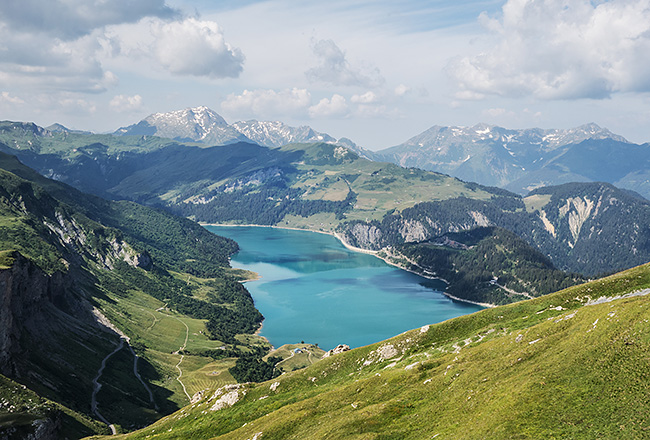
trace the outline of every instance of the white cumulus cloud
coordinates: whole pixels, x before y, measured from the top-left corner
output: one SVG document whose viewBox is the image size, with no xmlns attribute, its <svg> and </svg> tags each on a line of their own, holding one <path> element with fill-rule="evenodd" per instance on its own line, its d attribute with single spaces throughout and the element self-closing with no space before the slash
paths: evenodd
<svg viewBox="0 0 650 440">
<path fill-rule="evenodd" d="M 15 104 L 23 104 L 26 102 L 20 98 L 16 96 L 11 96 L 8 92 L 4 91 L 0 94 L 0 102 L 4 103 Z"/>
<path fill-rule="evenodd" d="M 395 96 L 400 97 L 402 97 L 406 95 L 412 91 L 412 89 L 404 84 L 401 84 L 396 87 L 395 86 L 394 92 Z"/>
<path fill-rule="evenodd" d="M 481 16 L 481 21 L 490 34 L 483 41 L 487 49 L 478 54 L 453 60 L 446 69 L 459 85 L 458 99 L 470 99 L 492 94 L 510 97 L 529 96 L 547 99 L 606 98 L 617 92 L 650 92 L 650 0 L 620 0 L 600 1 L 578 0 L 508 0 L 498 17 Z"/>
<path fill-rule="evenodd" d="M 221 108 L 223 112 L 235 117 L 242 117 L 246 118 L 252 115 L 265 118 L 276 118 L 280 116 L 303 116 L 312 102 L 311 95 L 306 89 L 293 88 L 279 91 L 271 90 L 273 89 L 244 90 L 242 94 L 229 94 L 221 104 Z"/>
<path fill-rule="evenodd" d="M 244 55 L 239 49 L 232 46 L 226 42 L 222 30 L 217 23 L 210 21 L 203 21 L 193 18 L 188 18 L 182 21 L 162 22 L 161 21 L 154 23 L 152 30 L 155 40 L 153 51 L 159 63 L 173 74 L 202 76 L 222 78 L 239 76 L 243 69 Z"/>
<path fill-rule="evenodd" d="M 331 99 L 325 98 L 321 99 L 317 104 L 310 107 L 309 110 L 309 114 L 312 118 L 327 117 L 342 117 L 347 115 L 349 110 L 346 100 L 342 95 L 334 94 Z"/>
<path fill-rule="evenodd" d="M 104 91 L 116 83 L 115 75 L 102 67 L 97 55 L 101 48 L 95 35 L 90 35 L 69 41 L 47 38 L 35 34 L 31 35 L 10 32 L 0 25 L 0 39 L 6 47 L 0 58 L 0 86 L 9 87 L 22 87 L 31 92 L 38 90 L 61 91 L 75 91 L 87 93 L 96 93 Z"/>
<path fill-rule="evenodd" d="M 97 105 L 93 102 L 79 96 L 79 94 L 62 92 L 63 93 L 48 97 L 52 107 L 59 109 L 60 112 L 67 114 L 80 114 L 78 113 L 94 114 L 97 110 Z"/>
<path fill-rule="evenodd" d="M 133 96 L 123 95 L 117 95 L 112 98 L 109 104 L 110 108 L 115 111 L 120 112 L 132 112 L 140 110 L 143 108 L 143 98 L 137 94 Z"/>
<path fill-rule="evenodd" d="M 373 88 L 382 85 L 385 81 L 378 69 L 353 66 L 348 62 L 346 55 L 332 40 L 320 40 L 312 43 L 312 49 L 319 61 L 319 65 L 313 68 L 309 69 L 306 73 L 307 78 L 311 81 L 324 83 L 341 86 L 356 86 Z"/>
<path fill-rule="evenodd" d="M 116 84 L 116 75 L 104 68 L 102 55 L 105 51 L 102 44 L 107 27 L 128 23 L 135 23 L 146 17 L 154 17 L 159 20 L 178 18 L 178 12 L 165 4 L 165 0 L 144 0 L 135 2 L 131 0 L 53 0 L 45 2 L 38 0 L 5 0 L 0 2 L 0 85 L 22 88 L 32 95 L 37 92 L 45 93 L 65 91 L 87 93 L 99 93 Z"/>
<path fill-rule="evenodd" d="M 375 103 L 378 101 L 378 97 L 373 91 L 369 91 L 361 95 L 353 95 L 350 99 L 351 102 L 357 104 L 368 104 Z"/>
</svg>

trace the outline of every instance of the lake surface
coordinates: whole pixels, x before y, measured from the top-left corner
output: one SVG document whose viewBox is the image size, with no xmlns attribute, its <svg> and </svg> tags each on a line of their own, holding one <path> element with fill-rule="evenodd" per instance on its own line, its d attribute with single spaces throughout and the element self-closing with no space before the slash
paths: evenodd
<svg viewBox="0 0 650 440">
<path fill-rule="evenodd" d="M 259 227 L 205 226 L 209 231 L 236 240 L 241 250 L 232 257 L 232 266 L 257 272 L 262 278 L 256 281 L 247 282 L 246 286 L 254 298 L 256 306 L 265 317 L 261 333 L 276 347 L 289 343 L 317 343 L 323 349 L 330 349 L 339 344 L 347 344 L 354 348 L 383 340 L 409 330 L 480 310 L 479 306 L 451 300 L 440 292 L 445 286 L 441 281 L 432 281 L 389 265 L 374 256 L 348 250 L 333 236 L 311 232 Z"/>
</svg>

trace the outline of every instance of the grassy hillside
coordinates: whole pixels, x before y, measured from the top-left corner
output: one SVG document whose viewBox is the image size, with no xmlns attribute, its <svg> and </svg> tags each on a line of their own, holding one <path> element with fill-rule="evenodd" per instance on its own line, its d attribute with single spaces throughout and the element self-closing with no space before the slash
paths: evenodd
<svg viewBox="0 0 650 440">
<path fill-rule="evenodd" d="M 396 439 L 448 438 L 463 439 L 493 438 L 514 439 L 564 438 L 646 438 L 650 429 L 650 401 L 648 397 L 650 341 L 650 264 L 538 298 L 482 311 L 408 332 L 386 341 L 340 354 L 316 363 L 304 370 L 289 373 L 265 383 L 249 384 L 205 392 L 201 400 L 143 430 L 119 438 L 138 439 L 207 438 L 230 439 Z"/>
<path fill-rule="evenodd" d="M 24 152 L 29 151 L 40 154 L 60 156 L 69 159 L 82 156 L 89 152 L 97 152 L 101 151 L 111 154 L 129 151 L 134 152 L 149 152 L 178 142 L 154 136 L 117 136 L 76 132 L 57 132 L 48 130 L 31 123 L 0 121 L 0 142 L 13 149 Z"/>
<path fill-rule="evenodd" d="M 252 335 L 263 317 L 255 308 L 251 296 L 238 281 L 249 274 L 229 268 L 228 256 L 238 248 L 235 242 L 212 234 L 192 221 L 129 202 L 111 202 L 84 194 L 66 185 L 46 179 L 19 163 L 15 158 L 0 153 L 0 284 L 0 371 L 20 383 L 26 393 L 32 392 L 66 407 L 80 417 L 104 419 L 127 428 L 143 426 L 187 403 L 192 394 L 205 388 L 234 382 L 226 370 L 235 363 L 234 357 L 258 345 L 268 350 L 268 343 Z M 57 411 L 49 413 L 56 429 L 68 430 L 71 418 L 60 418 Z M 86 422 L 70 438 L 91 434 L 100 424 Z M 14 420 L 16 413 L 10 403 L 0 408 L 0 419 Z M 100 416 L 92 409 L 93 377 L 103 386 L 95 396 Z"/>
<path fill-rule="evenodd" d="M 174 212 L 205 222 L 269 224 L 290 227 L 299 227 L 330 231 L 346 220 L 382 219 L 388 212 L 398 212 L 425 200 L 444 200 L 461 196 L 485 200 L 495 195 L 490 189 L 467 183 L 440 174 L 413 169 L 405 169 L 395 165 L 369 161 L 344 148 L 328 144 L 292 144 L 277 149 L 260 151 L 266 158 L 263 168 L 254 160 L 243 161 L 238 169 L 242 174 L 211 180 L 198 180 L 192 185 L 179 185 L 174 182 L 174 188 L 184 187 L 184 189 L 169 191 L 160 196 Z M 241 147 L 214 147 L 215 154 L 217 149 L 230 150 Z M 132 191 L 122 186 L 118 187 L 123 195 Z M 199 153 L 207 156 L 213 150 L 209 149 Z M 251 165 L 244 173 L 243 165 Z"/>
<path fill-rule="evenodd" d="M 549 258 L 558 269 L 590 276 L 617 271 L 650 261 L 650 202 L 626 190 L 621 190 L 605 183 L 574 183 L 538 189 L 525 198 L 506 193 L 488 200 L 481 200 L 464 197 L 421 203 L 400 212 L 389 213 L 380 221 L 351 221 L 341 225 L 340 230 L 347 242 L 360 247 L 379 249 L 411 242 L 421 242 L 449 233 L 471 230 L 478 227 L 495 226 L 511 231 Z"/>
</svg>

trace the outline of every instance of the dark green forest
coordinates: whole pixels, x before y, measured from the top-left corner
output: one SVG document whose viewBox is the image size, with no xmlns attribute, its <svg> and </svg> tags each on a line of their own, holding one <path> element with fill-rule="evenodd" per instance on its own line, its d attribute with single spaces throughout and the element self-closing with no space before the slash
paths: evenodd
<svg viewBox="0 0 650 440">
<path fill-rule="evenodd" d="M 525 293 L 531 297 L 545 295 L 585 281 L 581 275 L 566 273 L 555 268 L 551 261 L 514 234 L 502 228 L 486 227 L 458 233 L 450 233 L 422 243 L 398 245 L 396 250 L 417 263 L 421 268 L 434 273 L 448 282 L 447 292 L 454 296 L 472 301 L 496 304 L 504 304 L 526 299 L 526 296 L 513 294 L 498 286 L 502 286 L 514 292 Z"/>
</svg>

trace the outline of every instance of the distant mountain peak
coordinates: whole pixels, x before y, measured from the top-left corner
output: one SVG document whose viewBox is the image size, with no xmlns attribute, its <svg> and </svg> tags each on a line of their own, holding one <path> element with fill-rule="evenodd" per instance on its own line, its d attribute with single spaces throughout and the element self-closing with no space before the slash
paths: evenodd
<svg viewBox="0 0 650 440">
<path fill-rule="evenodd" d="M 77 130 L 70 129 L 63 125 L 59 123 L 55 123 L 51 125 L 44 129 L 52 133 L 66 133 L 87 134 L 91 134 L 91 132 L 89 131 Z"/>
<path fill-rule="evenodd" d="M 231 125 L 233 127 L 248 138 L 260 145 L 271 147 L 276 147 L 292 143 L 328 142 L 333 144 L 337 140 L 330 135 L 323 133 L 318 133 L 308 126 L 291 127 L 280 121 L 265 121 L 249 120 L 236 122 Z"/>
<path fill-rule="evenodd" d="M 526 182 L 522 188 L 527 189 L 559 182 L 592 180 L 593 173 L 568 173 L 569 169 L 577 170 L 586 159 L 563 163 L 564 168 L 551 167 L 552 163 L 558 164 L 574 156 L 566 153 L 586 141 L 601 143 L 600 150 L 606 158 L 608 148 L 605 144 L 617 143 L 629 144 L 624 138 L 592 122 L 570 129 L 509 129 L 484 123 L 480 123 L 470 127 L 454 126 L 446 127 L 436 125 L 397 146 L 376 152 L 375 157 L 409 167 L 416 167 L 448 174 L 466 181 L 475 181 L 482 184 L 509 188 L 513 182 Z M 537 172 L 531 182 L 525 179 Z M 594 151 L 589 157 L 599 154 Z"/>
<path fill-rule="evenodd" d="M 168 112 L 151 114 L 137 124 L 118 129 L 114 134 L 119 135 L 154 135 L 184 142 L 199 142 L 209 145 L 225 144 L 250 140 L 228 124 L 222 116 L 205 106 L 200 106 Z"/>
<path fill-rule="evenodd" d="M 45 129 L 50 131 L 51 132 L 70 132 L 71 130 L 61 124 L 57 123 L 55 123 L 47 127 L 45 127 Z"/>
<path fill-rule="evenodd" d="M 203 106 L 197 107 L 162 113 L 155 113 L 144 119 L 150 123 L 160 121 L 167 124 L 184 122 L 195 123 L 207 130 L 212 126 L 228 126 L 227 122 L 219 114 L 207 107 Z"/>
<path fill-rule="evenodd" d="M 625 138 L 614 133 L 594 123 L 590 123 L 569 129 L 542 129 L 538 128 L 522 129 L 509 129 L 485 123 L 479 123 L 470 127 L 464 126 L 443 126 L 435 125 L 420 134 L 413 137 L 401 145 L 383 150 L 387 152 L 405 148 L 409 145 L 427 146 L 431 148 L 437 148 L 449 142 L 457 142 L 461 140 L 467 142 L 477 142 L 489 139 L 504 145 L 513 143 L 522 144 L 536 144 L 548 150 L 589 139 L 610 139 L 622 142 L 627 142 Z"/>
<path fill-rule="evenodd" d="M 52 136 L 52 132 L 46 128 L 39 126 L 32 122 L 24 122 L 4 121 L 0 121 L 0 132 L 20 132 L 31 135 L 39 137 Z"/>
</svg>

